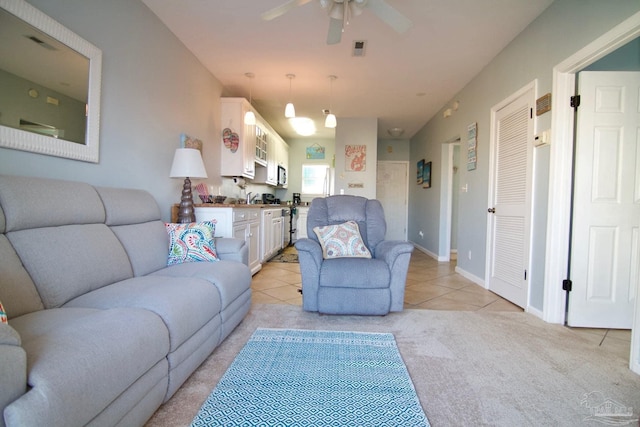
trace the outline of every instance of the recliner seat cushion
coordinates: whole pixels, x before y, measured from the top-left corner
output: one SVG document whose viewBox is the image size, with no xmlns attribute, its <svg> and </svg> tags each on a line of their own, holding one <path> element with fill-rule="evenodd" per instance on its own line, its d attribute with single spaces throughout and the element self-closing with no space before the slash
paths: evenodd
<svg viewBox="0 0 640 427">
<path fill-rule="evenodd" d="M 369 289 L 378 288 L 388 288 L 390 280 L 390 272 L 386 263 L 382 260 L 377 259 L 355 258 L 339 258 L 324 260 L 320 270 L 320 279 L 319 283 L 320 287 L 353 288 Z"/>
</svg>

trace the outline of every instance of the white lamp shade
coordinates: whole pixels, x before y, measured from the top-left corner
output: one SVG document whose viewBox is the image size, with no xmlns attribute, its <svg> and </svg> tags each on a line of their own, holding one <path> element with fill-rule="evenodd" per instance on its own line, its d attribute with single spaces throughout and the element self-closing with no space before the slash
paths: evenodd
<svg viewBox="0 0 640 427">
<path fill-rule="evenodd" d="M 191 148 L 178 148 L 175 152 L 170 174 L 170 178 L 207 178 L 207 173 L 199 150 Z"/>
<path fill-rule="evenodd" d="M 286 104 L 285 111 L 285 117 L 288 118 L 294 118 L 295 116 L 295 110 L 294 105 L 290 102 Z"/>
<path fill-rule="evenodd" d="M 255 114 L 251 111 L 247 111 L 245 114 L 244 119 L 244 124 L 247 125 L 255 125 L 256 123 L 256 118 Z"/>
<path fill-rule="evenodd" d="M 334 128 L 337 126 L 337 122 L 336 117 L 334 114 L 331 113 L 327 115 L 325 121 L 325 127 L 330 128 Z"/>
</svg>

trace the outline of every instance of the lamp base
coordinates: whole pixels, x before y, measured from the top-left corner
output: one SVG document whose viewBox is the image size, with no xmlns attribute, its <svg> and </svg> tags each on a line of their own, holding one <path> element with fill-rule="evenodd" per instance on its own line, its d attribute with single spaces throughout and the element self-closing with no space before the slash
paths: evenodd
<svg viewBox="0 0 640 427">
<path fill-rule="evenodd" d="M 191 180 L 187 177 L 184 182 L 182 193 L 181 200 L 178 211 L 178 223 L 191 223 L 195 222 L 195 215 L 192 194 Z"/>
</svg>

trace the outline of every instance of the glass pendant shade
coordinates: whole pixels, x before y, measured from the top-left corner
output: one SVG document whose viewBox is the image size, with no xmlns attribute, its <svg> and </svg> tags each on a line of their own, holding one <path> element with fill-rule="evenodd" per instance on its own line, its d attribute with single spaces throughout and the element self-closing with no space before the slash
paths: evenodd
<svg viewBox="0 0 640 427">
<path fill-rule="evenodd" d="M 336 117 L 333 113 L 331 113 L 327 115 L 325 121 L 325 127 L 330 128 L 334 128 L 337 126 L 337 122 Z"/>
<path fill-rule="evenodd" d="M 244 124 L 247 125 L 255 125 L 256 123 L 256 118 L 255 114 L 251 111 L 247 111 L 245 114 L 244 119 Z"/>
<path fill-rule="evenodd" d="M 295 108 L 293 104 L 294 103 L 288 102 L 285 108 L 285 117 L 288 118 L 294 118 L 295 116 Z"/>
</svg>

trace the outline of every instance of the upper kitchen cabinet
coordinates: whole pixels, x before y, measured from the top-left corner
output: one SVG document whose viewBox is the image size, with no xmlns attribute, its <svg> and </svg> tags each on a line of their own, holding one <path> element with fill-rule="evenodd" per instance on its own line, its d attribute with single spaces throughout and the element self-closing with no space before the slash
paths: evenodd
<svg viewBox="0 0 640 427">
<path fill-rule="evenodd" d="M 244 115 L 248 111 L 253 111 L 256 116 L 257 122 L 262 120 L 245 98 L 221 98 L 221 117 L 222 135 L 223 143 L 221 147 L 221 176 L 240 176 L 251 179 L 255 178 L 255 171 L 256 157 L 258 154 L 258 146 L 262 142 L 257 140 L 256 125 L 244 125 Z"/>
</svg>

